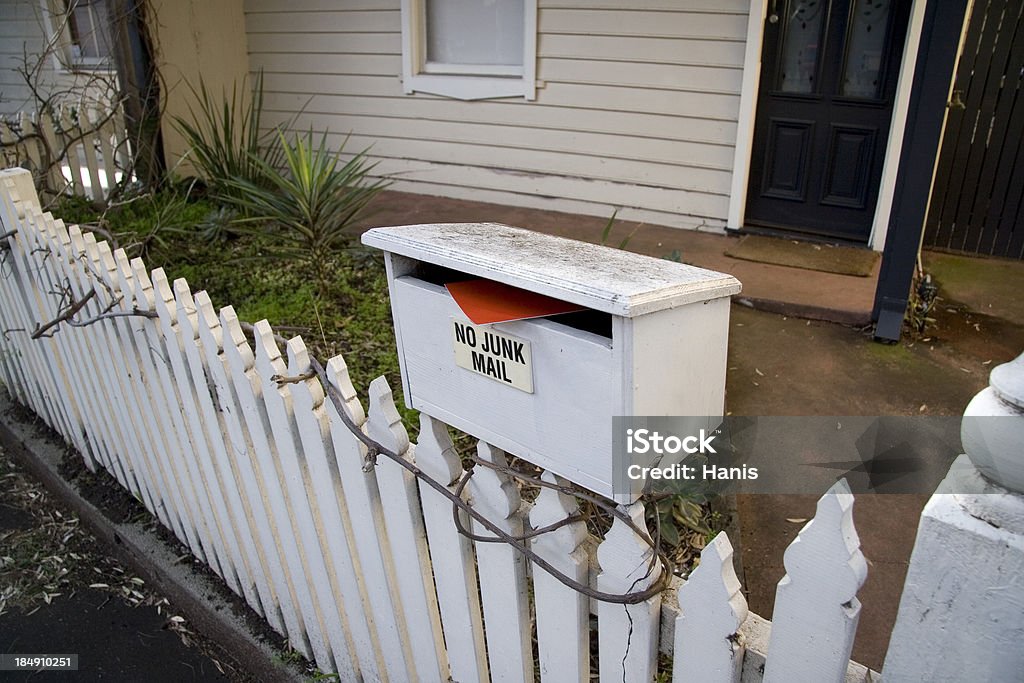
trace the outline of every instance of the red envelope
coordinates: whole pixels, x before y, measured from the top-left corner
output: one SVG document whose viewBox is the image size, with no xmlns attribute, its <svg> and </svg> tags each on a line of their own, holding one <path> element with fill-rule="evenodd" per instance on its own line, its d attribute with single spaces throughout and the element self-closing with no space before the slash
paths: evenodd
<svg viewBox="0 0 1024 683">
<path fill-rule="evenodd" d="M 475 324 L 479 325 L 540 317 L 585 310 L 585 307 L 574 304 L 491 280 L 481 279 L 449 283 L 445 286 L 467 317 Z"/>
</svg>

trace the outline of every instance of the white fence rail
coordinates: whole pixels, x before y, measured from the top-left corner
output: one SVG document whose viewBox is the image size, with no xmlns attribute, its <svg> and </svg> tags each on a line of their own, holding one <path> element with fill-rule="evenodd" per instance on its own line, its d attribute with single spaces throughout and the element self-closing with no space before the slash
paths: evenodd
<svg viewBox="0 0 1024 683">
<path fill-rule="evenodd" d="M 45 111 L 37 114 L 23 112 L 0 124 L 0 168 L 22 166 L 34 174 L 37 186 L 57 194 L 72 194 L 103 202 L 122 179 L 126 170 L 130 170 L 130 152 L 123 114 L 119 106 L 108 109 L 63 106 L 54 114 Z"/>
<path fill-rule="evenodd" d="M 471 541 L 456 531 L 451 502 L 387 457 L 365 470 L 366 447 L 349 430 L 318 379 L 309 375 L 309 354 L 298 336 L 281 351 L 267 322 L 258 323 L 248 337 L 230 305 L 217 311 L 204 292 L 193 294 L 183 279 L 170 284 L 166 275 L 41 212 L 27 172 L 0 172 L 0 217 L 7 236 L 0 285 L 0 376 L 7 390 L 79 450 L 89 467 L 106 469 L 296 649 L 343 681 L 592 681 L 649 681 L 669 666 L 659 653 L 674 654 L 672 681 L 863 681 L 873 674 L 849 660 L 866 566 L 852 522 L 852 496 L 841 482 L 820 500 L 818 511 L 786 553 L 787 576 L 779 585 L 775 626 L 747 612 L 725 533 L 706 546 L 699 568 L 681 586 L 636 605 L 594 603 L 530 564 L 509 545 Z M 603 539 L 591 539 L 580 521 L 531 539 L 535 553 L 570 576 L 608 592 L 637 591 L 657 579 L 648 572 L 650 546 L 618 519 Z M 370 384 L 368 417 L 338 356 L 326 364 L 329 382 L 342 394 L 347 417 L 373 438 L 453 490 L 463 473 L 445 425 L 423 415 L 418 445 L 410 442 L 383 377 Z M 526 505 L 513 482 L 497 471 L 480 468 L 462 495 L 498 526 L 514 535 L 546 526 L 576 511 L 576 500 L 551 488 Z M 87 326 L 60 325 L 32 338 L 40 324 L 60 318 L 72 301 L 84 303 L 75 321 L 118 312 L 151 315 L 107 316 Z M 490 444 L 479 442 L 479 457 L 501 465 L 507 456 Z M 621 509 L 643 527 L 642 502 Z"/>
</svg>

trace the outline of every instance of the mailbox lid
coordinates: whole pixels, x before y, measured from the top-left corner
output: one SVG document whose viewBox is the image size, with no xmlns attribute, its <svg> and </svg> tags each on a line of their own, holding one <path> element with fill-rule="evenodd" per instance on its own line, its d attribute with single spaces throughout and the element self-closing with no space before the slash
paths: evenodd
<svg viewBox="0 0 1024 683">
<path fill-rule="evenodd" d="M 734 295 L 742 289 L 739 281 L 730 275 L 625 251 L 494 223 L 447 223 L 375 228 L 363 234 L 362 243 L 388 252 L 515 286 L 610 314 L 629 318 L 690 303 Z"/>
</svg>

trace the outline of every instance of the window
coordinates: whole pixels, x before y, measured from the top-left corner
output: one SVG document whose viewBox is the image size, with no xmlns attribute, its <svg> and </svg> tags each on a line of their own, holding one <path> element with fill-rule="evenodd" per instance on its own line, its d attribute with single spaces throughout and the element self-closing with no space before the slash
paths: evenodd
<svg viewBox="0 0 1024 683">
<path fill-rule="evenodd" d="M 61 67 L 66 69 L 85 68 L 113 68 L 111 59 L 113 42 L 110 17 L 107 0 L 45 0 L 44 5 L 49 8 L 48 20 L 53 30 L 59 32 L 58 38 L 61 49 L 58 59 Z"/>
<path fill-rule="evenodd" d="M 536 0 L 402 0 L 403 80 L 405 93 L 423 92 L 467 100 L 507 97 L 523 97 L 531 101 L 535 97 L 536 25 Z"/>
</svg>

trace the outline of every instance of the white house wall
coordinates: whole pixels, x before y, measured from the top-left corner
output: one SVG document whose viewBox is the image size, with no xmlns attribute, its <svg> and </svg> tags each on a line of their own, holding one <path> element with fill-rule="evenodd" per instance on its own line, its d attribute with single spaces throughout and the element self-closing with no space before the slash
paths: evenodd
<svg viewBox="0 0 1024 683">
<path fill-rule="evenodd" d="M 351 132 L 347 150 L 359 150 L 369 146 L 381 172 L 397 174 L 394 189 L 446 196 L 608 216 L 615 207 L 624 207 L 619 216 L 679 227 L 723 228 L 728 213 L 749 7 L 748 0 L 647 0 L 638 4 L 605 0 L 540 0 L 538 15 L 538 88 L 536 101 L 509 99 L 465 102 L 426 94 L 404 95 L 402 89 L 400 0 L 244 0 L 250 69 L 264 71 L 267 120 L 277 123 L 302 110 L 297 129 L 328 130 L 336 146 Z"/>
<path fill-rule="evenodd" d="M 13 114 L 23 111 L 34 111 L 36 103 L 23 77 L 17 70 L 27 65 L 40 68 L 36 82 L 41 96 L 48 97 L 56 93 L 65 94 L 59 99 L 66 101 L 70 99 L 91 102 L 106 101 L 107 93 L 104 81 L 97 84 L 89 72 L 73 73 L 61 68 L 55 56 L 59 43 L 50 40 L 50 20 L 45 15 L 43 0 L 0 0 L 0 116 Z M 97 71 L 105 80 L 110 72 Z"/>
</svg>

